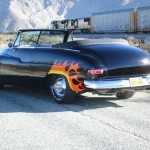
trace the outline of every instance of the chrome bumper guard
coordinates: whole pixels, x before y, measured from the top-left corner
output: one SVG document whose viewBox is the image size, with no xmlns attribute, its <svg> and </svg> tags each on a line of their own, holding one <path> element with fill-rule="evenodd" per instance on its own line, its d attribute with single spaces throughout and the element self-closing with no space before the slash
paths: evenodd
<svg viewBox="0 0 150 150">
<path fill-rule="evenodd" d="M 134 88 L 132 89 L 136 88 L 145 87 L 149 87 L 150 85 L 150 75 L 149 75 L 145 77 L 139 77 L 142 78 L 143 82 L 143 85 L 141 86 L 131 86 L 129 78 L 127 79 L 111 79 L 95 81 L 85 80 L 84 82 L 84 86 L 89 89 L 102 90 L 117 89 Z"/>
</svg>

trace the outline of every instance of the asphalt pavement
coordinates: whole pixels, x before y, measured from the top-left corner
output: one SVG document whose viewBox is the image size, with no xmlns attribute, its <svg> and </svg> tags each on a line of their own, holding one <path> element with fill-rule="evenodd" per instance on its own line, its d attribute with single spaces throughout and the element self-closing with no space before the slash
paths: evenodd
<svg viewBox="0 0 150 150">
<path fill-rule="evenodd" d="M 75 103 L 68 105 L 61 105 L 56 103 L 44 89 L 40 89 L 6 86 L 0 93 L 0 150 L 149 150 L 150 148 L 150 91 L 137 92 L 134 97 L 126 100 L 118 100 L 113 96 L 104 96 L 92 95 L 88 93 L 78 98 Z"/>
</svg>

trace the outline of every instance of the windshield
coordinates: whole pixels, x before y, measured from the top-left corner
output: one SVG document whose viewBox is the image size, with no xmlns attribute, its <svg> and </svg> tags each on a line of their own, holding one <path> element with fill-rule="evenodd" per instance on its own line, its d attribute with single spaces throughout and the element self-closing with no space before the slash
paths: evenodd
<svg viewBox="0 0 150 150">
<path fill-rule="evenodd" d="M 50 46 L 54 44 L 63 43 L 65 34 L 63 33 L 65 32 L 59 31 L 21 31 L 19 35 L 17 37 L 14 44 L 15 47 L 22 47 L 39 46 Z"/>
</svg>

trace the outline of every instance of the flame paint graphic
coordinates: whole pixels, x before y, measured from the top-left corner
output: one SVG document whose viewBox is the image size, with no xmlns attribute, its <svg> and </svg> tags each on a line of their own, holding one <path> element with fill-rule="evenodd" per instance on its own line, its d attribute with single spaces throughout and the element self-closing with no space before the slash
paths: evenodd
<svg viewBox="0 0 150 150">
<path fill-rule="evenodd" d="M 81 92 L 85 90 L 86 90 L 84 86 L 83 85 L 83 79 L 81 79 L 81 72 L 79 72 L 79 68 L 82 68 L 79 65 L 79 63 L 73 64 L 73 63 L 72 61 L 71 65 L 68 65 L 66 60 L 63 64 L 55 62 L 53 66 L 51 68 L 48 74 L 59 74 L 64 75 L 67 79 L 70 86 L 72 90 L 77 92 Z"/>
</svg>

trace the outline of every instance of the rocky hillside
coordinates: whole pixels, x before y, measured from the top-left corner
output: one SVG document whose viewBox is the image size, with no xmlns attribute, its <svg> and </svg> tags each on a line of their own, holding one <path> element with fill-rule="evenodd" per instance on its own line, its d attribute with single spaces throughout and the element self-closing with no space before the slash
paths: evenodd
<svg viewBox="0 0 150 150">
<path fill-rule="evenodd" d="M 69 18 L 86 17 L 91 15 L 91 13 L 96 12 L 121 9 L 131 8 L 135 8 L 142 6 L 150 6 L 150 0 L 104 0 L 52 0 L 1 0 L 0 3 L 0 32 L 11 31 L 15 31 L 19 29 L 20 28 L 48 28 L 50 27 L 50 23 L 52 20 L 56 20 L 60 19 Z"/>
</svg>

